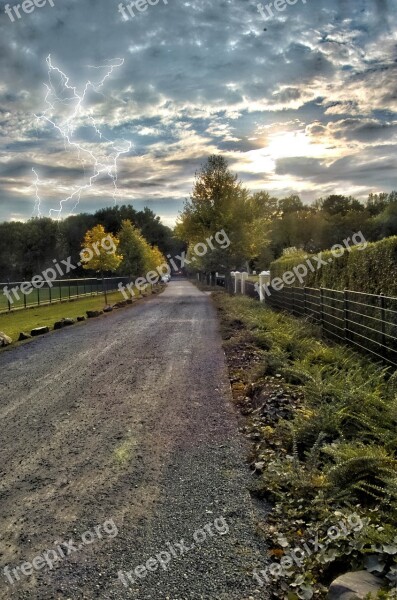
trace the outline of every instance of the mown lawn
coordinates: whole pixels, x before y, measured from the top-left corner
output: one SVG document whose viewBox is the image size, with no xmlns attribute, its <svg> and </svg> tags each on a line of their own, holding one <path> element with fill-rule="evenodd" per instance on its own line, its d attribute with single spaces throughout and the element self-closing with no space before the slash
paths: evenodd
<svg viewBox="0 0 397 600">
<path fill-rule="evenodd" d="M 26 307 L 36 306 L 41 304 L 45 304 L 49 303 L 50 299 L 54 302 L 61 300 L 69 300 L 69 293 L 72 300 L 74 296 L 87 297 L 91 294 L 96 296 L 98 291 L 101 293 L 101 285 L 95 285 L 79 280 L 70 284 L 70 286 L 61 286 L 50 289 L 46 287 L 38 289 L 34 289 L 30 294 L 26 295 L 19 291 L 17 297 L 11 292 L 12 304 L 13 309 L 24 307 L 24 302 L 26 302 Z M 0 313 L 4 311 L 8 310 L 8 300 L 1 287 L 0 289 Z M 8 286 L 10 291 L 11 286 Z M 40 304 L 38 302 L 39 298 Z"/>
<path fill-rule="evenodd" d="M 92 296 L 74 300 L 56 303 L 51 305 L 18 310 L 8 313 L 0 314 L 0 331 L 4 332 L 15 341 L 19 338 L 19 333 L 23 331 L 29 333 L 34 328 L 42 326 L 48 326 L 52 329 L 55 322 L 64 318 L 75 318 L 78 316 L 86 316 L 86 310 L 99 310 L 105 307 L 105 299 L 103 295 Z M 113 304 L 124 299 L 120 292 L 108 293 L 108 303 Z"/>
</svg>

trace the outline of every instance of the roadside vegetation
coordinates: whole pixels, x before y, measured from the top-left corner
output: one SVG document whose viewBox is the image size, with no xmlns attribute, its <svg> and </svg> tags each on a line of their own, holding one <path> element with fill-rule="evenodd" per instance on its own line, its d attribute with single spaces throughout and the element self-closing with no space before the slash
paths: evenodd
<svg viewBox="0 0 397 600">
<path fill-rule="evenodd" d="M 322 258 L 326 263 L 321 269 L 313 271 L 308 270 L 303 286 L 316 288 L 326 288 L 340 290 L 348 289 L 371 294 L 378 294 L 382 293 L 388 296 L 397 296 L 397 235 L 366 245 L 364 253 L 360 248 L 353 247 L 335 260 L 331 251 L 322 251 Z M 295 249 L 270 264 L 272 278 L 282 277 L 284 273 L 305 262 L 308 256 L 304 251 Z M 293 285 L 300 285 L 298 280 Z"/>
<path fill-rule="evenodd" d="M 252 495 L 271 502 L 272 510 L 260 528 L 268 543 L 272 560 L 279 561 L 293 549 L 318 536 L 321 547 L 281 577 L 273 577 L 271 586 L 274 597 L 290 599 L 324 597 L 328 584 L 340 574 L 364 568 L 384 578 L 385 584 L 397 585 L 397 375 L 342 346 L 325 343 L 316 327 L 307 322 L 273 311 L 246 297 L 232 297 L 222 292 L 214 292 L 213 297 L 220 314 L 225 349 L 229 365 L 234 400 L 246 418 L 244 432 L 253 443 L 249 460 L 253 473 Z M 364 526 L 332 539 L 327 536 L 328 529 L 355 514 Z M 392 597 L 386 591 L 382 597 Z"/>
</svg>

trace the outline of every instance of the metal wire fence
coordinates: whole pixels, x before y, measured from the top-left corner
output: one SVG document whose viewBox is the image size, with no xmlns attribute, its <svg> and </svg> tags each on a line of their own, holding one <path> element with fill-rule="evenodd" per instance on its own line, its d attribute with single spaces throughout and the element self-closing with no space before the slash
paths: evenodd
<svg viewBox="0 0 397 600">
<path fill-rule="evenodd" d="M 363 352 L 367 353 L 393 367 L 397 368 L 397 298 L 380 295 L 370 294 L 348 290 L 343 291 L 325 288 L 287 287 L 279 290 L 269 287 L 265 296 L 265 303 L 275 309 L 288 312 L 298 317 L 306 317 L 320 326 L 325 337 L 350 345 Z M 237 289 L 233 278 L 225 276 L 216 278 L 215 282 L 205 282 L 211 285 L 219 285 L 231 293 L 242 294 L 241 281 L 237 281 Z M 246 281 L 244 285 L 244 294 L 259 300 L 259 294 L 252 281 Z"/>
<path fill-rule="evenodd" d="M 125 285 L 131 281 L 128 277 L 112 277 L 110 278 L 88 278 L 76 279 L 54 280 L 51 287 L 47 282 L 40 282 L 40 287 L 35 287 L 28 284 L 31 282 L 14 282 L 0 283 L 0 313 L 18 309 L 55 303 L 74 299 L 86 296 L 90 296 L 102 294 L 106 288 L 106 292 L 116 291 L 120 282 Z"/>
<path fill-rule="evenodd" d="M 324 288 L 319 289 L 311 288 L 286 287 L 279 291 L 271 290 L 271 295 L 266 298 L 266 302 L 274 308 L 287 311 L 296 316 L 307 316 L 321 327 L 325 335 L 338 341 L 351 345 L 364 352 L 369 353 L 397 368 L 397 298 L 346 290 L 342 291 Z"/>
</svg>

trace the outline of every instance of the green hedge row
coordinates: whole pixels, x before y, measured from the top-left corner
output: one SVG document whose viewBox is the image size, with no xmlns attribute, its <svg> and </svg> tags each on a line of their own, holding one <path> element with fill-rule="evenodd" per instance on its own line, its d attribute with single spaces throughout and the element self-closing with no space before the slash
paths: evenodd
<svg viewBox="0 0 397 600">
<path fill-rule="evenodd" d="M 377 294 L 383 293 L 388 296 L 397 296 L 397 236 L 393 236 L 374 243 L 369 243 L 365 246 L 353 246 L 350 251 L 346 249 L 340 257 L 335 256 L 342 253 L 341 246 L 337 252 L 326 251 L 321 254 L 321 259 L 327 263 L 320 266 L 314 257 L 319 255 L 309 255 L 300 252 L 289 256 L 285 256 L 271 263 L 270 268 L 272 281 L 275 277 L 283 278 L 284 273 L 297 269 L 294 274 L 301 273 L 300 281 L 297 277 L 293 285 L 301 287 L 325 288 L 341 290 L 346 289 L 363 292 Z M 287 277 L 287 283 L 292 279 Z M 308 272 L 305 276 L 305 267 Z"/>
</svg>

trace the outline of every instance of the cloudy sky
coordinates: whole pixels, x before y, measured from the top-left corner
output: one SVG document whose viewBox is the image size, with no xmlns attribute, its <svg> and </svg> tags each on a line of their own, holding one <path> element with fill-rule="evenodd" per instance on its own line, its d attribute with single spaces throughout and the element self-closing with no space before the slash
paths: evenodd
<svg viewBox="0 0 397 600">
<path fill-rule="evenodd" d="M 252 190 L 268 190 L 280 197 L 295 191 L 307 202 L 329 193 L 347 193 L 363 198 L 370 192 L 397 190 L 397 0 L 300 0 L 265 22 L 257 10 L 257 0 L 162 0 L 126 20 L 118 8 L 119 0 L 54 0 L 42 7 L 11 21 L 4 11 L 6 2 L 0 0 L 0 220 L 25 219 L 38 214 L 57 216 L 89 211 L 118 202 L 151 207 L 168 224 L 172 224 L 192 186 L 194 174 L 210 153 L 222 153 L 243 182 Z M 113 200 L 116 163 L 118 192 Z"/>
</svg>

